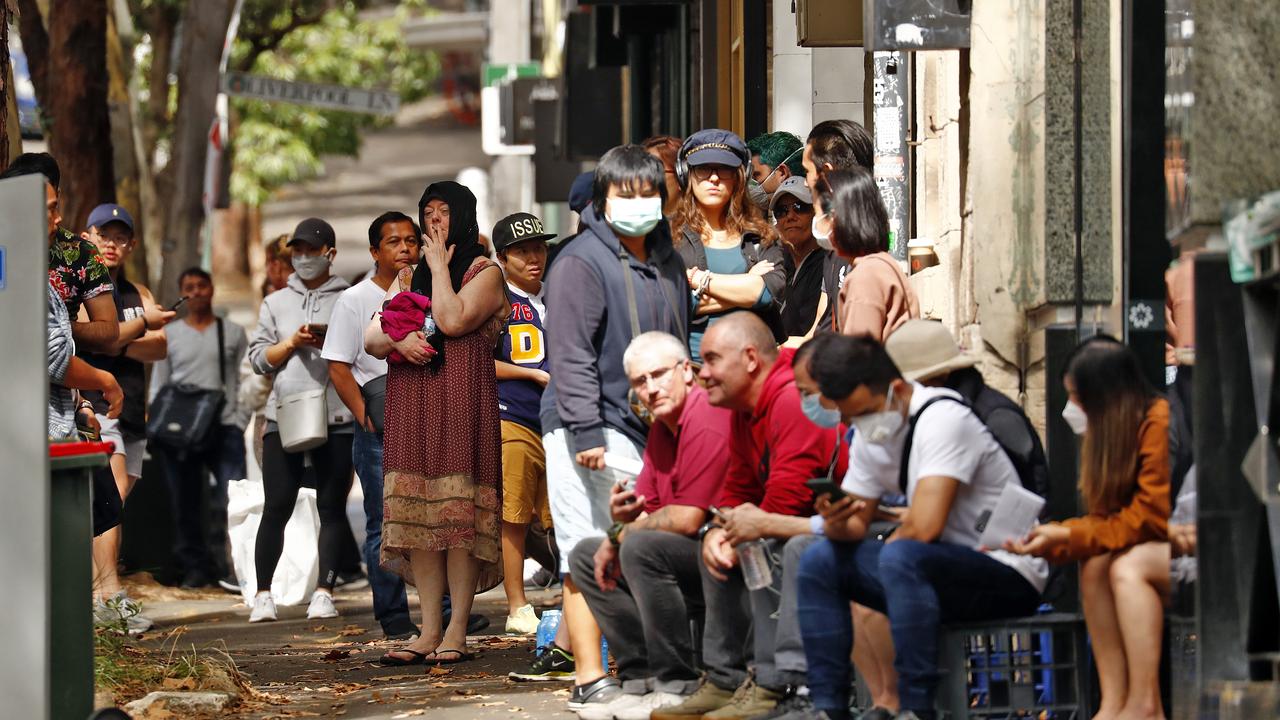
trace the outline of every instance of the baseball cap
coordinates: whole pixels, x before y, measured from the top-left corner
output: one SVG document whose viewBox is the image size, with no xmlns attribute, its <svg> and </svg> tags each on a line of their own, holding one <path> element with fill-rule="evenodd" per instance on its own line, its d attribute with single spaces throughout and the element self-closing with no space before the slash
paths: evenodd
<svg viewBox="0 0 1280 720">
<path fill-rule="evenodd" d="M 134 222 L 130 214 L 122 206 L 112 203 L 105 203 L 97 206 L 90 212 L 87 222 L 87 227 L 101 228 L 111 222 L 122 222 L 132 233 L 134 230 Z"/>
<path fill-rule="evenodd" d="M 695 133 L 685 140 L 682 150 L 686 163 L 690 167 L 711 164 L 739 167 L 743 166 L 743 158 L 750 157 L 749 150 L 739 136 L 732 132 L 721 129 L 706 129 Z"/>
<path fill-rule="evenodd" d="M 494 252 L 501 252 L 513 244 L 533 240 L 548 240 L 555 237 L 554 233 L 545 232 L 544 227 L 540 219 L 533 214 L 522 212 L 517 212 L 502 219 L 495 224 L 492 234 Z"/>
<path fill-rule="evenodd" d="M 595 171 L 588 171 L 577 176 L 571 186 L 568 196 L 568 205 L 573 212 L 580 214 L 592 200 Z"/>
<path fill-rule="evenodd" d="M 961 351 L 952 335 L 940 321 L 913 319 L 906 322 L 890 335 L 885 344 L 885 350 L 905 378 L 910 381 L 922 381 L 960 369 L 972 367 L 977 363 L 977 357 Z"/>
<path fill-rule="evenodd" d="M 313 248 L 335 247 L 336 243 L 335 233 L 331 225 L 322 219 L 312 217 L 305 219 L 298 224 L 286 245 L 291 245 L 297 242 L 302 242 Z"/>
<path fill-rule="evenodd" d="M 779 186 L 772 196 L 769 203 L 769 211 L 771 212 L 776 204 L 783 196 L 788 195 L 792 196 L 804 203 L 812 204 L 812 194 L 804 177 L 796 175 L 786 178 Z"/>
</svg>

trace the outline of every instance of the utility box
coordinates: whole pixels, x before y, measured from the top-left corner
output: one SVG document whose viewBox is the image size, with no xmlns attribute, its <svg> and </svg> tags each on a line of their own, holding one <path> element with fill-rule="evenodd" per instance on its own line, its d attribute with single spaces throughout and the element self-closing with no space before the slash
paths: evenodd
<svg viewBox="0 0 1280 720">
<path fill-rule="evenodd" d="M 796 30 L 799 47 L 859 47 L 864 45 L 863 20 L 863 0 L 794 0 Z"/>
</svg>

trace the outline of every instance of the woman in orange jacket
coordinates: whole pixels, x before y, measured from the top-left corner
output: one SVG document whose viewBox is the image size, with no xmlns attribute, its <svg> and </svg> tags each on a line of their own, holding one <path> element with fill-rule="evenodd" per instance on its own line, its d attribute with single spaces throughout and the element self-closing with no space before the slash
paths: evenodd
<svg viewBox="0 0 1280 720">
<path fill-rule="evenodd" d="M 1062 380 L 1070 398 L 1062 416 L 1082 439 L 1079 488 L 1089 514 L 1036 527 L 1024 541 L 1007 543 L 1009 551 L 1044 557 L 1055 563 L 1081 561 L 1080 587 L 1084 612 L 1100 680 L 1102 704 L 1093 720 L 1149 720 L 1164 717 L 1158 679 L 1164 600 L 1169 591 L 1170 548 L 1167 531 L 1170 510 L 1169 405 L 1143 376 L 1135 352 L 1111 337 L 1094 337 L 1076 348 Z"/>
</svg>

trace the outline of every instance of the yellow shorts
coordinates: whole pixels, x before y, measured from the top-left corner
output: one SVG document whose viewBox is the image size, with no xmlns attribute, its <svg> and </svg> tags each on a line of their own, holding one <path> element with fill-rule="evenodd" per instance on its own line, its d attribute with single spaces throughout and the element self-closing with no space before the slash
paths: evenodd
<svg viewBox="0 0 1280 720">
<path fill-rule="evenodd" d="M 520 424 L 506 420 L 501 420 L 503 490 L 502 521 L 521 525 L 530 523 L 536 510 L 544 528 L 551 528 L 552 524 L 547 491 L 545 456 L 541 438 L 536 432 Z"/>
</svg>

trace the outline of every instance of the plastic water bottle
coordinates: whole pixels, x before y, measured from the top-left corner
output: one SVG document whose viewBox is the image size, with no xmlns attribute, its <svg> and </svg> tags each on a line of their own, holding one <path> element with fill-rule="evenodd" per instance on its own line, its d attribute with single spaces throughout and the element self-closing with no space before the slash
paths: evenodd
<svg viewBox="0 0 1280 720">
<path fill-rule="evenodd" d="M 553 644 L 563 613 L 559 610 L 545 610 L 542 614 L 539 625 L 536 632 L 536 646 L 540 649 L 548 648 Z"/>
<path fill-rule="evenodd" d="M 562 617 L 562 612 L 558 610 L 545 610 L 542 614 L 536 633 L 536 646 L 540 651 L 551 647 L 554 642 Z M 608 646 L 606 638 L 601 635 L 601 654 L 603 671 L 608 674 Z"/>
<path fill-rule="evenodd" d="M 436 323 L 429 311 L 425 316 L 422 331 L 425 337 L 430 338 L 436 331 Z"/>
</svg>

